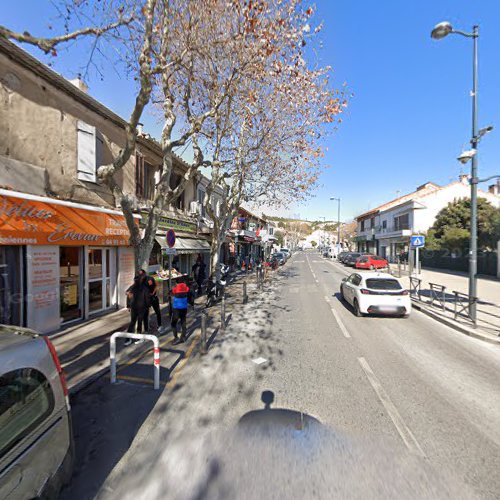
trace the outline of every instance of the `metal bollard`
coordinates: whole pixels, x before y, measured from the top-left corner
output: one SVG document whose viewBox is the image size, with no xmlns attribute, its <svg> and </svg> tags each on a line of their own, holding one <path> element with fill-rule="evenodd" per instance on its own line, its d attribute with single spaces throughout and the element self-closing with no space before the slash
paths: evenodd
<svg viewBox="0 0 500 500">
<path fill-rule="evenodd" d="M 225 295 L 222 296 L 221 307 L 221 332 L 225 332 L 226 321 L 225 312 Z"/>
<path fill-rule="evenodd" d="M 202 311 L 201 316 L 201 351 L 202 355 L 207 353 L 207 313 L 204 311 Z"/>
<path fill-rule="evenodd" d="M 247 285 L 246 281 L 244 282 L 243 283 L 243 304 L 246 304 L 248 301 L 247 289 Z"/>
</svg>

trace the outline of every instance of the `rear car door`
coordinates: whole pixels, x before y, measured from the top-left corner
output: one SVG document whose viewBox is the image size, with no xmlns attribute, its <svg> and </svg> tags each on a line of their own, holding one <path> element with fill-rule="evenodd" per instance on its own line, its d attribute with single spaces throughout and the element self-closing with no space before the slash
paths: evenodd
<svg viewBox="0 0 500 500">
<path fill-rule="evenodd" d="M 350 299 L 351 304 L 353 304 L 355 299 L 358 294 L 359 286 L 362 280 L 361 276 L 357 274 L 355 274 L 351 276 L 351 301 Z"/>
</svg>

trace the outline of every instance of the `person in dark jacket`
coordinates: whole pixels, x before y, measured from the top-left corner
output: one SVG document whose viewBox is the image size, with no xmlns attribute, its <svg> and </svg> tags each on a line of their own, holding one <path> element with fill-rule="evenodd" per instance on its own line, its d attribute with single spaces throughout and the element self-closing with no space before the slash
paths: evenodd
<svg viewBox="0 0 500 500">
<path fill-rule="evenodd" d="M 197 285 L 197 291 L 199 297 L 202 293 L 202 286 L 204 281 L 206 277 L 206 266 L 204 262 L 202 254 L 198 254 L 197 260 L 195 264 L 193 265 L 192 270 L 194 279 Z"/>
<path fill-rule="evenodd" d="M 188 304 L 194 305 L 194 298 L 190 288 L 183 282 L 179 282 L 171 291 L 172 299 L 172 307 L 171 324 L 175 340 L 173 344 L 177 344 L 186 340 L 186 323 Z M 180 339 L 178 339 L 177 324 L 180 320 L 182 332 Z"/>
<path fill-rule="evenodd" d="M 148 313 L 150 305 L 150 296 L 149 289 L 145 281 L 145 277 L 137 274 L 134 279 L 134 283 L 127 291 L 127 308 L 129 309 L 131 316 L 131 320 L 127 332 L 134 333 L 137 325 L 137 333 L 142 333 L 143 327 L 146 333 L 148 332 Z M 127 339 L 124 345 L 129 345 L 133 342 L 131 339 Z"/>
<path fill-rule="evenodd" d="M 158 333 L 164 333 L 164 329 L 162 326 L 162 320 L 160 308 L 159 299 L 157 292 L 157 285 L 156 281 L 153 276 L 148 275 L 145 270 L 141 269 L 140 274 L 146 280 L 146 284 L 149 290 L 150 296 L 150 303 L 156 315 L 157 323 Z"/>
</svg>

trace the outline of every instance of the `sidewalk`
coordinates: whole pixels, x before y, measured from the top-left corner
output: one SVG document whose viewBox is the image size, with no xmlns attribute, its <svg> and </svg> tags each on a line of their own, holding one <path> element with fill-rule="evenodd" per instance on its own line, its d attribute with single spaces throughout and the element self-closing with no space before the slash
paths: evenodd
<svg viewBox="0 0 500 500">
<path fill-rule="evenodd" d="M 454 319 L 455 298 L 454 291 L 468 294 L 468 274 L 459 272 L 431 269 L 423 269 L 417 277 L 422 280 L 420 300 L 414 295 L 414 305 L 419 308 L 459 330 L 470 335 L 494 342 L 500 342 L 500 280 L 491 277 L 478 277 L 477 282 L 478 295 L 479 299 L 477 306 L 477 328 L 473 327 L 472 323 L 468 318 L 460 316 Z M 431 305 L 432 297 L 430 283 L 445 286 L 444 293 L 444 305 L 435 297 Z M 410 279 L 407 273 L 402 273 L 401 280 L 410 290 Z M 398 265 L 391 265 L 391 270 L 394 275 L 398 275 Z"/>
<path fill-rule="evenodd" d="M 55 347 L 63 367 L 70 392 L 74 395 L 109 370 L 109 341 L 112 334 L 118 331 L 125 331 L 130 321 L 130 314 L 127 309 L 123 309 L 69 328 L 50 337 Z M 226 317 L 230 317 L 232 304 L 242 301 L 242 284 L 245 277 L 245 273 L 235 272 L 226 290 L 226 302 L 227 312 Z M 118 365 L 129 362 L 134 359 L 142 359 L 151 349 L 151 343 L 133 345 L 124 349 L 120 348 L 123 342 L 119 342 L 117 352 L 117 361 Z M 188 333 L 199 328 L 200 313 L 204 306 L 206 296 L 201 296 L 195 300 L 195 309 L 189 311 L 187 323 Z M 161 340 L 171 336 L 170 320 L 168 316 L 168 306 L 162 306 L 162 324 L 168 328 L 161 336 Z M 220 309 L 217 305 L 209 309 L 209 319 L 211 325 L 220 320 Z M 150 316 L 150 331 L 154 333 L 156 329 L 156 316 L 151 309 Z M 246 280 L 248 284 L 255 281 L 255 273 L 248 273 Z M 193 340 L 196 335 L 188 335 Z M 185 348 L 190 346 L 189 340 Z"/>
</svg>

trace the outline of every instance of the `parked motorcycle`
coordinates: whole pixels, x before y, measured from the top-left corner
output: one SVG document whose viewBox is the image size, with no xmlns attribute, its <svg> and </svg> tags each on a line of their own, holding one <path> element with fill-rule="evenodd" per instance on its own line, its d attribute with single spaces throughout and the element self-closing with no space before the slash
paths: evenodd
<svg viewBox="0 0 500 500">
<path fill-rule="evenodd" d="M 210 307 L 220 300 L 221 300 L 225 292 L 225 287 L 227 283 L 229 271 L 229 267 L 223 264 L 221 265 L 220 278 L 218 279 L 213 274 L 209 279 L 207 283 L 207 288 L 206 293 L 207 297 L 205 307 Z"/>
</svg>

